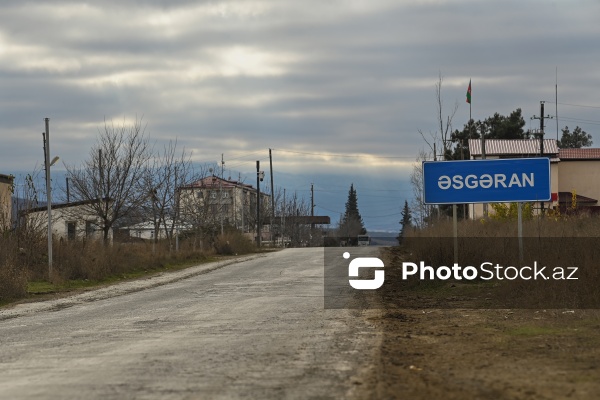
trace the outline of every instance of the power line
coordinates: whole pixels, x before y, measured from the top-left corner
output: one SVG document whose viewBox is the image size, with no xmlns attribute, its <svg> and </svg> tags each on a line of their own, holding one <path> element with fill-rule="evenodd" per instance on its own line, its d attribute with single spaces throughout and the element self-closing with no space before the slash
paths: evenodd
<svg viewBox="0 0 600 400">
<path fill-rule="evenodd" d="M 413 190 L 411 189 L 375 189 L 365 188 L 361 187 L 361 191 L 374 192 L 403 192 Z M 347 192 L 347 190 L 345 189 L 315 189 L 315 191 L 324 192 L 338 193 Z"/>
<path fill-rule="evenodd" d="M 341 212 L 329 209 L 319 205 L 316 205 L 314 206 L 324 210 L 335 213 L 342 215 L 344 213 L 342 212 Z"/>
<path fill-rule="evenodd" d="M 385 215 L 373 216 L 362 216 L 363 220 L 365 218 L 373 219 L 374 218 L 385 218 L 399 215 L 402 213 L 400 212 L 397 213 Z"/>
<path fill-rule="evenodd" d="M 325 156 L 332 157 L 343 157 L 366 158 L 371 158 L 392 159 L 414 159 L 414 156 L 380 156 L 360 154 L 351 154 L 329 153 L 320 153 L 297 151 L 293 150 L 279 149 L 272 149 L 276 150 L 289 153 L 308 155 Z"/>
<path fill-rule="evenodd" d="M 384 215 L 370 216 L 360 216 L 364 219 L 365 218 L 373 219 L 374 218 L 385 218 L 400 215 L 401 213 L 402 212 L 398 212 L 396 213 Z M 315 206 L 319 208 L 330 212 L 331 212 L 342 215 L 345 212 L 341 212 L 329 209 L 326 208 L 318 205 Z"/>
<path fill-rule="evenodd" d="M 561 120 L 565 120 L 569 121 L 578 122 L 591 125 L 600 125 L 600 121 L 598 120 L 591 120 L 578 118 L 566 117 L 561 117 Z"/>
<path fill-rule="evenodd" d="M 568 103 L 564 103 L 558 102 L 557 104 L 565 105 L 569 106 L 578 107 L 587 108 L 591 108 L 600 109 L 600 106 L 584 105 Z"/>
<path fill-rule="evenodd" d="M 259 153 L 261 153 L 265 150 L 258 150 L 253 152 L 245 153 L 244 154 L 234 157 L 226 157 L 226 160 L 235 160 L 244 158 Z"/>
</svg>

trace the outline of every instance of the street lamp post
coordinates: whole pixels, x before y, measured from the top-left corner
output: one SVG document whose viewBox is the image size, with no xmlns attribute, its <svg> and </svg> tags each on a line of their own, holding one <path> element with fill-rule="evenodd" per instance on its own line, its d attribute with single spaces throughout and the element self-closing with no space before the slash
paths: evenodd
<svg viewBox="0 0 600 400">
<path fill-rule="evenodd" d="M 48 228 L 48 258 L 49 278 L 51 280 L 53 259 L 52 250 L 52 230 L 51 207 L 51 190 L 50 167 L 56 163 L 59 159 L 59 157 L 55 157 L 50 161 L 49 129 L 49 118 L 45 118 L 45 132 L 42 133 L 44 146 L 44 158 L 46 185 L 47 200 Z"/>
<path fill-rule="evenodd" d="M 256 161 L 257 177 L 257 194 L 256 209 L 257 231 L 257 246 L 261 248 L 261 240 L 262 230 L 260 218 L 261 218 L 260 213 L 260 200 L 261 195 L 260 190 L 260 184 L 264 179 L 264 171 L 260 171 L 260 161 L 258 160 Z"/>
<path fill-rule="evenodd" d="M 256 208 L 257 240 L 257 246 L 261 248 L 261 238 L 260 215 L 260 171 L 259 173 L 260 165 L 260 161 L 258 160 L 256 161 L 257 179 L 257 193 Z"/>
</svg>

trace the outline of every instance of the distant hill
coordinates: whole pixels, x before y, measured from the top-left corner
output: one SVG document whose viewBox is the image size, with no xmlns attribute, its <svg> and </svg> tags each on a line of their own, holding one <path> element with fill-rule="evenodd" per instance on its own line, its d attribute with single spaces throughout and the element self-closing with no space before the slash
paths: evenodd
<svg viewBox="0 0 600 400">
<path fill-rule="evenodd" d="M 394 246 L 398 244 L 396 237 L 398 235 L 396 234 L 393 236 L 371 236 L 371 245 L 376 246 Z"/>
</svg>

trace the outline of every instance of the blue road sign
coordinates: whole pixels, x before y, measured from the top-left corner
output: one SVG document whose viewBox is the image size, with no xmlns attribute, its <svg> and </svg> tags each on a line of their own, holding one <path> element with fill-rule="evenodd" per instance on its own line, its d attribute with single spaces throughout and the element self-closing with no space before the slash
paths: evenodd
<svg viewBox="0 0 600 400">
<path fill-rule="evenodd" d="M 551 197 L 550 174 L 550 158 L 534 158 L 476 160 L 454 161 L 423 161 L 424 196 L 426 204 L 446 204 L 469 203 L 544 201 L 549 201 Z"/>
</svg>

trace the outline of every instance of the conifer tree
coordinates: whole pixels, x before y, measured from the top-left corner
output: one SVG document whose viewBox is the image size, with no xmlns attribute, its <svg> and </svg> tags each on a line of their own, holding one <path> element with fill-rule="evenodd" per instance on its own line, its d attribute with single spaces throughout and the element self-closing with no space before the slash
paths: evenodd
<svg viewBox="0 0 600 400">
<path fill-rule="evenodd" d="M 404 236 L 408 228 L 412 227 L 412 217 L 411 212 L 409 208 L 407 200 L 405 200 L 405 204 L 401 213 L 402 218 L 400 222 L 401 228 L 399 234 L 397 238 L 399 244 L 403 243 L 402 242 L 402 239 Z"/>
<path fill-rule="evenodd" d="M 345 205 L 345 211 L 339 229 L 340 236 L 351 238 L 355 237 L 358 235 L 363 235 L 367 233 L 362 218 L 358 209 L 357 193 L 352 184 L 351 184 L 348 195 L 348 199 Z"/>
</svg>

